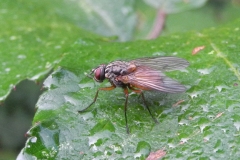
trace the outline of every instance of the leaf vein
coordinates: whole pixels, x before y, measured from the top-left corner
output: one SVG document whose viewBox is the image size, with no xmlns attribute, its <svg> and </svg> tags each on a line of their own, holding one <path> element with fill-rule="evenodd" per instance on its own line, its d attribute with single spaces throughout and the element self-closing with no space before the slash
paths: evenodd
<svg viewBox="0 0 240 160">
<path fill-rule="evenodd" d="M 211 43 L 212 48 L 217 52 L 217 56 L 218 56 L 224 60 L 226 64 L 230 67 L 232 71 L 238 79 L 239 81 L 240 79 L 240 73 L 239 72 L 232 64 L 220 50 L 219 47 L 218 49 L 214 43 Z"/>
</svg>

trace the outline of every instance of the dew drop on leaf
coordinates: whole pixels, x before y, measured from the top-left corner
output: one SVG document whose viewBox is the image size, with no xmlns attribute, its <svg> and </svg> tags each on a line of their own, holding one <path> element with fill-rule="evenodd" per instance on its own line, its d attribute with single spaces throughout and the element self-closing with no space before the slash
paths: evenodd
<svg viewBox="0 0 240 160">
<path fill-rule="evenodd" d="M 36 143 L 37 139 L 37 137 L 32 137 L 31 140 L 32 143 Z"/>
<path fill-rule="evenodd" d="M 236 128 L 238 132 L 240 128 L 240 122 L 234 122 L 234 125 Z"/>
</svg>

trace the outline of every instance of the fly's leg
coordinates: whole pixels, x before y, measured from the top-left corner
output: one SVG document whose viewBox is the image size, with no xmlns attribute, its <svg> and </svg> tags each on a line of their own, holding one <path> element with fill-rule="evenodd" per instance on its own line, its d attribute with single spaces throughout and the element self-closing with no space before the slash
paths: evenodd
<svg viewBox="0 0 240 160">
<path fill-rule="evenodd" d="M 116 86 L 112 85 L 112 86 L 101 88 L 98 89 L 94 98 L 92 102 L 92 103 L 89 104 L 89 106 L 82 110 L 79 110 L 78 113 L 84 112 L 86 110 L 93 104 L 96 102 L 98 95 L 99 91 L 101 90 L 108 91 L 112 90 L 116 88 Z"/>
<path fill-rule="evenodd" d="M 128 89 L 126 88 L 124 88 L 124 93 L 126 98 L 125 101 L 124 112 L 125 116 L 126 130 L 128 134 L 130 133 L 128 125 L 127 116 L 127 111 L 128 97 L 129 96 Z"/>
<path fill-rule="evenodd" d="M 140 94 L 141 98 L 142 97 L 144 105 L 145 105 L 148 111 L 152 118 L 155 123 L 159 123 L 156 118 L 152 115 L 151 111 L 146 102 L 143 92 L 140 90 L 138 90 L 130 86 L 128 86 L 129 88 L 130 89 L 134 92 Z"/>
<path fill-rule="evenodd" d="M 147 109 L 152 118 L 155 123 L 159 123 L 157 119 L 153 116 L 150 109 L 146 103 L 146 102 L 143 92 L 140 93 L 140 94 Z"/>
</svg>

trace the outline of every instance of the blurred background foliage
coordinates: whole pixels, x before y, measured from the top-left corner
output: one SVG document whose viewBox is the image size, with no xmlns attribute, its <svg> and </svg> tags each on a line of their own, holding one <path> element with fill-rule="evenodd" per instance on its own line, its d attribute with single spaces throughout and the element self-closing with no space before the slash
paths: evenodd
<svg viewBox="0 0 240 160">
<path fill-rule="evenodd" d="M 97 39 L 117 41 L 133 41 L 141 39 L 152 39 L 161 36 L 167 36 L 177 32 L 199 31 L 206 28 L 217 27 L 239 18 L 240 12 L 240 0 L 139 0 L 104 0 L 100 1 L 92 0 L 53 0 L 49 1 L 45 0 L 41 1 L 34 0 L 30 1 L 26 0 L 0 1 L 0 16 L 1 22 L 0 43 L 1 67 L 0 72 L 1 76 L 0 95 L 1 99 L 0 116 L 0 159 L 14 159 L 24 145 L 27 138 L 24 136 L 31 125 L 31 121 L 35 112 L 35 105 L 39 96 L 43 91 L 42 86 L 42 82 L 52 70 L 63 54 L 69 50 L 69 46 L 81 37 L 87 39 L 89 44 Z M 80 28 L 79 33 L 72 33 L 76 28 Z M 29 54 L 26 58 L 23 53 Z M 101 36 L 111 37 L 105 39 Z M 63 28 L 67 31 L 62 33 Z M 53 52 L 57 54 L 50 54 Z"/>
</svg>

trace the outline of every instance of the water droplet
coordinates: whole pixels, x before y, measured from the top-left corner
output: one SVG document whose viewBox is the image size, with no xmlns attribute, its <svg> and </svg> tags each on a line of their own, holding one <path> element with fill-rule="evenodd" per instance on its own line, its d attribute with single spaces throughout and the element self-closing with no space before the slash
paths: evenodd
<svg viewBox="0 0 240 160">
<path fill-rule="evenodd" d="M 69 142 L 65 142 L 59 145 L 59 150 L 72 150 L 73 148 L 70 144 Z"/>
<path fill-rule="evenodd" d="M 201 133 L 203 133 L 203 130 L 209 125 L 207 124 L 201 124 L 200 127 Z"/>
<path fill-rule="evenodd" d="M 82 101 L 71 96 L 65 95 L 64 97 L 65 101 L 75 106 L 77 106 L 81 104 L 82 102 Z"/>
<path fill-rule="evenodd" d="M 97 151 L 98 150 L 96 145 L 93 145 L 92 148 L 93 151 Z"/>
<path fill-rule="evenodd" d="M 94 145 L 100 145 L 98 144 L 97 144 L 99 140 L 106 139 L 107 137 L 107 139 L 111 137 L 112 133 L 110 131 L 106 130 L 105 130 L 101 132 L 99 132 L 97 133 L 92 136 L 89 136 L 88 140 L 89 138 L 89 146 Z"/>
<path fill-rule="evenodd" d="M 49 62 L 47 62 L 45 66 L 45 68 L 51 68 L 52 64 Z"/>
<path fill-rule="evenodd" d="M 91 83 L 87 83 L 79 84 L 79 87 L 83 89 L 84 88 L 94 88 L 94 84 L 96 83 L 93 82 L 89 82 Z"/>
<path fill-rule="evenodd" d="M 8 72 L 12 69 L 9 68 L 5 68 L 5 71 Z"/>
<path fill-rule="evenodd" d="M 221 89 L 228 89 L 230 87 L 223 85 L 218 86 L 214 87 L 220 92 L 223 90 Z"/>
<path fill-rule="evenodd" d="M 10 40 L 16 40 L 18 38 L 16 36 L 12 36 L 11 35 Z"/>
<path fill-rule="evenodd" d="M 199 147 L 195 148 L 192 150 L 193 155 L 194 154 L 201 155 L 203 153 L 203 149 Z"/>
<path fill-rule="evenodd" d="M 180 140 L 181 144 L 185 143 L 191 138 L 183 138 Z"/>
<path fill-rule="evenodd" d="M 234 44 L 229 45 L 230 48 L 234 48 L 238 47 Z"/>
<path fill-rule="evenodd" d="M 59 49 L 63 48 L 59 45 L 54 47 L 56 48 L 54 49 Z"/>
<path fill-rule="evenodd" d="M 185 111 L 189 108 L 190 104 L 185 104 L 187 105 L 183 105 L 181 108 L 182 111 Z"/>
<path fill-rule="evenodd" d="M 30 141 L 33 143 L 36 143 L 37 139 L 37 137 L 32 137 Z"/>
<path fill-rule="evenodd" d="M 42 41 L 38 36 L 36 39 L 37 42 L 42 42 Z"/>
<path fill-rule="evenodd" d="M 206 142 L 210 140 L 210 136 L 209 135 L 204 137 L 204 142 Z"/>
<path fill-rule="evenodd" d="M 234 125 L 236 128 L 238 132 L 240 128 L 240 122 L 234 122 Z"/>
<path fill-rule="evenodd" d="M 201 105 L 202 108 L 204 112 L 208 112 L 209 110 L 208 111 L 208 106 L 206 105 Z"/>
<path fill-rule="evenodd" d="M 228 44 L 228 41 L 226 40 L 222 40 L 221 43 L 226 44 Z"/>
<path fill-rule="evenodd" d="M 75 43 L 80 44 L 84 46 L 91 46 L 95 44 L 92 42 L 92 41 L 84 39 L 77 39 L 79 40 Z"/>
<path fill-rule="evenodd" d="M 221 129 L 225 134 L 227 130 L 225 129 Z"/>
<path fill-rule="evenodd" d="M 180 119 L 179 125 L 188 125 L 189 124 L 188 120 L 184 119 L 182 119 L 181 121 Z"/>
<path fill-rule="evenodd" d="M 121 10 L 124 15 L 128 15 L 131 11 L 132 13 L 132 8 L 130 7 L 122 7 Z"/>
<path fill-rule="evenodd" d="M 151 55 L 156 56 L 162 56 L 166 54 L 163 52 L 155 52 Z"/>
<path fill-rule="evenodd" d="M 192 93 L 190 94 L 189 94 L 192 99 L 197 97 L 201 95 L 203 92 L 204 91 L 197 91 Z"/>
<path fill-rule="evenodd" d="M 213 68 L 205 69 L 198 69 L 197 71 L 202 74 L 205 75 L 209 74 L 213 71 L 215 67 L 211 67 Z"/>
<path fill-rule="evenodd" d="M 123 149 L 121 148 L 122 147 L 116 144 L 112 144 L 112 145 L 109 146 L 115 151 L 113 152 L 122 152 Z"/>
<path fill-rule="evenodd" d="M 175 148 L 176 146 L 176 144 L 170 143 L 168 143 L 169 148 Z"/>
<path fill-rule="evenodd" d="M 230 104 L 229 104 L 227 109 L 229 113 L 230 112 L 234 112 L 238 107 L 239 109 L 240 104 L 237 102 L 236 103 Z"/>
<path fill-rule="evenodd" d="M 89 146 L 93 145 L 94 144 L 98 141 L 99 137 L 93 136 L 91 136 L 87 139 L 89 139 Z"/>
<path fill-rule="evenodd" d="M 25 59 L 26 57 L 26 55 L 18 55 L 18 57 L 16 58 L 21 59 Z"/>
</svg>

